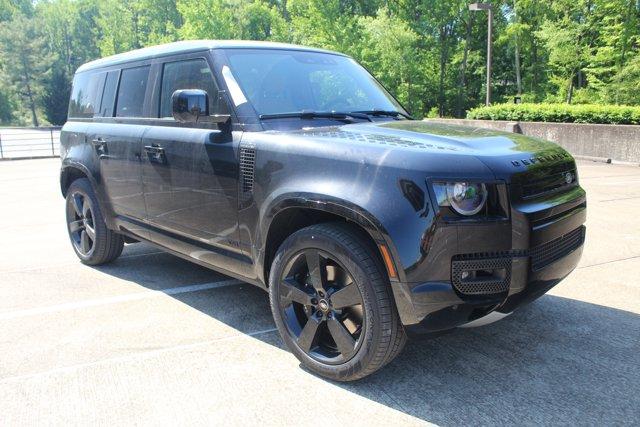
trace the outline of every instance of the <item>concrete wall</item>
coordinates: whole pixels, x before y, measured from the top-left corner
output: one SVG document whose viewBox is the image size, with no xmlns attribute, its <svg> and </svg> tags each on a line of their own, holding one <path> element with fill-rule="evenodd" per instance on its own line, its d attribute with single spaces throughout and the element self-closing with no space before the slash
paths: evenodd
<svg viewBox="0 0 640 427">
<path fill-rule="evenodd" d="M 456 124 L 514 132 L 556 142 L 572 154 L 581 157 L 591 157 L 623 162 L 640 163 L 640 125 L 614 125 L 592 124 L 556 123 L 530 122 L 519 122 L 480 120 L 452 119 L 429 119 L 427 120 L 443 123 Z"/>
</svg>

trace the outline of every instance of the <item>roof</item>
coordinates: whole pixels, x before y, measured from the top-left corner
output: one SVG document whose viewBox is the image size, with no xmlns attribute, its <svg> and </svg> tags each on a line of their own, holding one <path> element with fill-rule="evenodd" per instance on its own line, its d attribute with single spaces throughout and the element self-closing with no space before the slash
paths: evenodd
<svg viewBox="0 0 640 427">
<path fill-rule="evenodd" d="M 136 61 L 149 59 L 176 54 L 223 48 L 271 49 L 281 49 L 307 51 L 344 55 L 337 52 L 292 44 L 256 41 L 234 40 L 191 40 L 189 41 L 181 41 L 153 46 L 118 54 L 88 62 L 79 67 L 76 72 L 81 72 L 93 69 Z"/>
</svg>

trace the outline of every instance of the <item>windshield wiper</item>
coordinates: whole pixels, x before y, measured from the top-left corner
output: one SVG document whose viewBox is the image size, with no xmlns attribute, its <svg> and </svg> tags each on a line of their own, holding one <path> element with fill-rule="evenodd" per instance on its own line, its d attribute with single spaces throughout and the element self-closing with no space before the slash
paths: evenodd
<svg viewBox="0 0 640 427">
<path fill-rule="evenodd" d="M 364 114 L 372 116 L 382 116 L 397 117 L 401 116 L 412 121 L 414 118 L 407 114 L 394 110 L 386 110 L 372 109 L 374 110 L 355 111 L 354 113 Z"/>
<path fill-rule="evenodd" d="M 361 119 L 369 121 L 372 121 L 368 114 L 357 112 L 347 112 L 325 111 L 310 111 L 304 110 L 299 112 L 278 113 L 270 114 L 263 114 L 258 117 L 262 120 L 289 118 L 298 118 L 305 119 L 324 118 L 341 120 L 352 121 L 355 119 Z"/>
</svg>

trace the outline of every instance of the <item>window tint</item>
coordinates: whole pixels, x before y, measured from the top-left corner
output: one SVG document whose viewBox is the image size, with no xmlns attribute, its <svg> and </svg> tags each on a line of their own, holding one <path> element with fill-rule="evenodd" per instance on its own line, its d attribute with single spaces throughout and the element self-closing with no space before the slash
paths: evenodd
<svg viewBox="0 0 640 427">
<path fill-rule="evenodd" d="M 69 106 L 69 112 L 68 116 L 72 118 L 91 118 L 95 115 L 97 115 L 101 99 L 105 75 L 105 72 L 95 73 L 86 73 L 76 74 L 73 81 L 73 86 L 71 98 Z"/>
<path fill-rule="evenodd" d="M 102 100 L 100 110 L 98 116 L 103 117 L 112 117 L 115 101 L 117 87 L 119 74 L 119 71 L 112 71 L 107 73 Z"/>
<path fill-rule="evenodd" d="M 164 64 L 163 71 L 160 110 L 160 117 L 172 117 L 172 109 L 171 98 L 174 91 L 181 89 L 198 89 L 205 90 L 209 96 L 209 110 L 210 114 L 216 114 L 218 111 L 217 101 L 218 97 L 218 90 L 212 74 L 207 62 L 203 59 L 194 59 L 185 61 L 173 62 Z"/>
<path fill-rule="evenodd" d="M 117 101 L 116 116 L 123 117 L 141 117 L 143 113 L 143 108 L 149 73 L 150 66 L 148 66 L 126 69 L 122 69 Z"/>
</svg>

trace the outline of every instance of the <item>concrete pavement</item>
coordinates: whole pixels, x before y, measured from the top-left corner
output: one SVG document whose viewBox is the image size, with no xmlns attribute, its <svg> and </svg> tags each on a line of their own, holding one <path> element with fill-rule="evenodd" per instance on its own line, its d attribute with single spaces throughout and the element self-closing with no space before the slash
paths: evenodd
<svg viewBox="0 0 640 427">
<path fill-rule="evenodd" d="M 588 192 L 587 242 L 582 262 L 573 274 L 544 297 L 498 323 L 477 329 L 465 329 L 432 340 L 413 340 L 398 359 L 376 375 L 354 384 L 331 383 L 304 371 L 294 357 L 284 349 L 272 321 L 265 292 L 141 244 L 128 245 L 120 258 L 111 265 L 92 269 L 79 263 L 72 252 L 64 224 L 64 204 L 58 188 L 58 159 L 0 162 L 0 425 L 63 424 L 67 425 L 210 424 L 322 425 L 523 424 L 637 424 L 640 419 L 640 168 L 584 162 L 579 163 L 580 180 Z"/>
</svg>

